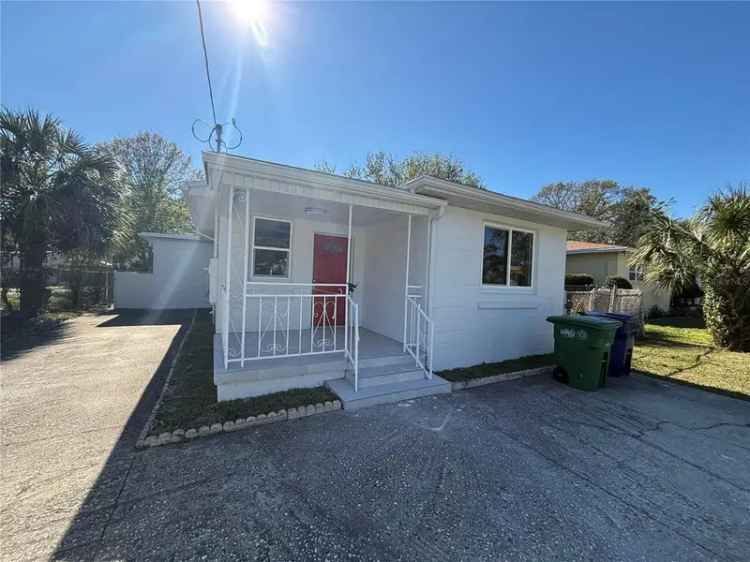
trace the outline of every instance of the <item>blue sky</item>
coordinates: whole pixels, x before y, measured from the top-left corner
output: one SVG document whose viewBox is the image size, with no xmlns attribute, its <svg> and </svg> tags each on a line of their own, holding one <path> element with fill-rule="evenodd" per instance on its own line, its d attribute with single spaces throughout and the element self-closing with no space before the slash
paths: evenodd
<svg viewBox="0 0 750 562">
<path fill-rule="evenodd" d="M 204 17 L 219 120 L 236 117 L 246 136 L 238 154 L 307 167 L 325 159 L 341 168 L 379 148 L 402 156 L 414 151 L 437 151 L 458 156 L 494 190 L 523 197 L 531 196 L 543 185 L 552 181 L 612 178 L 625 185 L 650 186 L 660 198 L 676 198 L 675 214 L 688 215 L 716 188 L 750 178 L 750 3 L 720 4 L 468 4 L 272 4 L 266 22 L 268 45 L 263 48 L 227 4 L 204 1 Z M 203 146 L 192 138 L 191 125 L 195 118 L 211 119 L 194 1 L 177 2 L 2 2 L 1 99 L 5 106 L 53 112 L 92 143 L 149 129 L 175 141 L 198 162 Z"/>
</svg>

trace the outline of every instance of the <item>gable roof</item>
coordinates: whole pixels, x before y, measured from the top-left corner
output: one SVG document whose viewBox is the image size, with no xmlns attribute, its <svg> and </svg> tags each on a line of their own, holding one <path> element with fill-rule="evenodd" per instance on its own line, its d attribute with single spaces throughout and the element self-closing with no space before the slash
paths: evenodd
<svg viewBox="0 0 750 562">
<path fill-rule="evenodd" d="M 631 251 L 631 248 L 626 246 L 578 241 L 567 241 L 567 254 L 607 253 L 615 253 Z"/>
</svg>

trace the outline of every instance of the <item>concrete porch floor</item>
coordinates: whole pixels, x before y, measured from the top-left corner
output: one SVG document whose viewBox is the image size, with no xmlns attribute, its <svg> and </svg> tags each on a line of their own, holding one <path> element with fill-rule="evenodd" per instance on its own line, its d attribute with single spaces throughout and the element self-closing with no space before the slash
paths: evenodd
<svg viewBox="0 0 750 562">
<path fill-rule="evenodd" d="M 229 369 L 224 369 L 222 340 L 220 335 L 214 335 L 215 372 L 231 373 L 249 369 L 264 369 L 281 366 L 290 367 L 329 362 L 333 359 L 343 358 L 344 348 L 344 327 L 336 327 L 334 340 L 334 329 L 326 330 L 325 343 L 322 337 L 322 330 L 311 336 L 311 330 L 291 330 L 289 334 L 289 344 L 287 348 L 286 332 L 276 331 L 276 348 L 274 348 L 274 332 L 266 332 L 261 341 L 261 359 L 255 359 L 258 355 L 258 332 L 244 333 L 246 354 L 252 359 L 246 360 L 243 368 L 239 362 L 229 362 Z M 360 326 L 359 359 L 397 355 L 403 353 L 403 343 Z M 230 333 L 230 358 L 239 358 L 242 334 L 238 333 Z M 320 354 L 315 355 L 284 357 L 274 357 L 273 349 L 277 349 L 277 354 L 285 355 L 287 349 L 289 353 L 299 353 L 300 343 L 303 353 L 309 353 L 312 345 L 312 350 Z"/>
</svg>

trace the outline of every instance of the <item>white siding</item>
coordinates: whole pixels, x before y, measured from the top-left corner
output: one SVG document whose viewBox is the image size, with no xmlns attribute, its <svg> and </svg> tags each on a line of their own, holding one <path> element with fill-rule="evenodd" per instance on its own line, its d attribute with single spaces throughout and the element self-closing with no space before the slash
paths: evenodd
<svg viewBox="0 0 750 562">
<path fill-rule="evenodd" d="M 497 361 L 533 354 L 551 352 L 553 348 L 552 326 L 544 320 L 548 315 L 561 313 L 564 309 L 564 281 L 566 246 L 566 232 L 560 229 L 449 206 L 443 217 L 435 221 L 432 245 L 431 302 L 430 312 L 435 324 L 435 343 L 434 358 L 436 370 Z M 483 225 L 485 221 L 523 228 L 534 231 L 533 288 L 504 287 L 492 288 L 483 287 L 481 281 L 483 250 Z"/>
<path fill-rule="evenodd" d="M 161 238 L 153 238 L 148 240 L 153 249 L 153 273 L 119 272 L 114 273 L 114 304 L 116 308 L 145 309 L 198 308 L 208 308 L 208 261 L 212 254 L 212 245 L 210 241 Z"/>
</svg>

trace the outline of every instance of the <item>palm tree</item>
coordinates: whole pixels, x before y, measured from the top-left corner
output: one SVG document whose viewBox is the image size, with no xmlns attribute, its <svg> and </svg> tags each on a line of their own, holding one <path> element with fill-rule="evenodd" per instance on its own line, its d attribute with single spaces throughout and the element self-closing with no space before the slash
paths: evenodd
<svg viewBox="0 0 750 562">
<path fill-rule="evenodd" d="M 692 218 L 684 221 L 671 219 L 659 210 L 656 214 L 654 227 L 641 238 L 632 258 L 632 263 L 646 266 L 646 281 L 667 288 L 681 289 L 690 286 L 696 279 L 705 293 L 703 309 L 706 324 L 716 344 L 734 351 L 750 352 L 750 195 L 747 185 L 740 185 L 712 196 L 701 210 Z"/>
<path fill-rule="evenodd" d="M 45 258 L 50 251 L 65 252 L 76 248 L 100 253 L 113 238 L 119 219 L 117 209 L 120 193 L 115 177 L 116 167 L 111 158 L 97 153 L 87 146 L 75 131 L 64 129 L 56 118 L 30 110 L 21 114 L 4 109 L 0 110 L 0 168 L 3 191 L 0 209 L 4 244 L 11 239 L 21 256 L 20 288 L 21 292 L 21 312 L 27 315 L 36 315 L 46 302 Z"/>
</svg>

